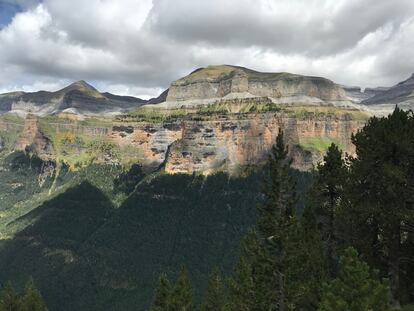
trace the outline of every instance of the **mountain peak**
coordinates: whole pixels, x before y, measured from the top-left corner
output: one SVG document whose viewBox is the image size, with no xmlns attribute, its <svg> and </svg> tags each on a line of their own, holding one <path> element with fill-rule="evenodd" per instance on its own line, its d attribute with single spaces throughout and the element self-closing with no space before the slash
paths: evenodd
<svg viewBox="0 0 414 311">
<path fill-rule="evenodd" d="M 57 92 L 59 94 L 66 94 L 73 91 L 77 91 L 85 94 L 92 97 L 99 98 L 103 98 L 103 97 L 96 88 L 89 84 L 85 81 L 83 80 L 79 80 L 62 89 Z"/>
<path fill-rule="evenodd" d="M 83 80 L 79 80 L 69 85 L 68 88 L 82 90 L 89 90 L 98 91 L 93 86 L 89 84 L 85 81 Z"/>
</svg>

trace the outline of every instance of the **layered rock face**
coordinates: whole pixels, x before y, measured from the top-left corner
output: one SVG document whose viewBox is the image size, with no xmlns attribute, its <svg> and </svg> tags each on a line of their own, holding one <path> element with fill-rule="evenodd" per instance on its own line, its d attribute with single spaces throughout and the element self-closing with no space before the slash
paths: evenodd
<svg viewBox="0 0 414 311">
<path fill-rule="evenodd" d="M 313 140 L 320 140 L 337 143 L 347 152 L 351 154 L 355 151 L 350 139 L 352 134 L 363 126 L 364 121 L 352 119 L 349 115 L 338 116 L 321 116 L 317 115 L 299 119 L 283 113 L 263 113 L 261 114 L 251 114 L 240 120 L 225 119 L 213 121 L 183 121 L 179 123 L 168 123 L 156 125 L 145 124 L 136 124 L 128 127 L 114 126 L 110 134 L 111 140 L 122 146 L 132 146 L 137 149 L 141 162 L 154 168 L 163 165 L 166 172 L 171 173 L 190 173 L 197 172 L 208 174 L 221 169 L 236 174 L 243 166 L 259 165 L 265 161 L 280 129 L 284 131 L 286 139 L 289 145 L 294 167 L 300 170 L 310 170 L 323 158 L 323 150 L 306 148 L 306 143 Z"/>
<path fill-rule="evenodd" d="M 40 129 L 37 117 L 33 115 L 28 115 L 25 121 L 21 136 L 16 146 L 16 149 L 34 153 L 40 157 L 46 159 L 50 157 L 52 152 L 52 148 L 51 141 L 44 135 Z"/>
<path fill-rule="evenodd" d="M 276 98 L 289 97 L 298 97 L 303 96 L 315 98 L 324 101 L 346 101 L 347 99 L 345 92 L 340 86 L 327 79 L 316 77 L 303 76 L 287 73 L 263 73 L 240 67 L 223 65 L 221 66 L 211 66 L 197 70 L 187 76 L 172 83 L 168 92 L 167 101 L 182 101 L 198 99 L 208 99 L 221 98 L 233 94 L 244 94 L 251 97 L 255 96 Z"/>
<path fill-rule="evenodd" d="M 301 143 L 311 139 L 323 139 L 338 143 L 349 153 L 354 152 L 350 139 L 352 133 L 358 130 L 362 126 L 361 122 L 345 118 L 338 118 L 334 117 L 322 118 L 317 117 L 300 120 L 286 115 L 261 114 L 251 116 L 244 120 L 229 120 L 205 122 L 188 122 L 183 125 L 182 139 L 175 142 L 170 146 L 165 165 L 165 170 L 170 173 L 188 173 L 199 172 L 210 173 L 217 169 L 223 169 L 230 172 L 237 172 L 242 166 L 257 165 L 263 163 L 266 159 L 280 129 L 284 131 L 286 140 L 290 147 L 290 153 L 293 159 L 293 167 L 300 170 L 311 170 L 317 162 L 322 160 L 323 152 L 319 150 L 307 150 L 301 147 Z"/>
</svg>

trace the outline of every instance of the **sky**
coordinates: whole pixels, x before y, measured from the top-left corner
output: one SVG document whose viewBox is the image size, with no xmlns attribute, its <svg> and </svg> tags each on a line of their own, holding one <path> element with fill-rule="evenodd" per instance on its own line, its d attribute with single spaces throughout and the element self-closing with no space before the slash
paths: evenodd
<svg viewBox="0 0 414 311">
<path fill-rule="evenodd" d="M 341 84 L 365 87 L 389 86 L 407 78 L 414 72 L 414 0 L 126 0 L 0 0 L 0 93 L 18 90 L 30 91 L 41 90 L 54 91 L 76 80 L 86 80 L 100 90 L 146 98 L 156 96 L 169 86 L 170 82 L 179 78 L 200 67 L 222 64 L 238 65 L 261 71 L 274 72 L 284 71 L 300 74 L 322 76 Z"/>
</svg>

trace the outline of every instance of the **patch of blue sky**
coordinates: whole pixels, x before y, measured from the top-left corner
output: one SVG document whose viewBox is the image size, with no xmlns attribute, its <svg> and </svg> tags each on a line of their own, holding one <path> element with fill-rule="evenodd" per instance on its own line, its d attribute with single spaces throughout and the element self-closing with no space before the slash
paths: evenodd
<svg viewBox="0 0 414 311">
<path fill-rule="evenodd" d="M 8 25 L 16 14 L 22 11 L 22 9 L 20 5 L 11 1 L 8 1 L 0 0 L 0 29 Z"/>
</svg>

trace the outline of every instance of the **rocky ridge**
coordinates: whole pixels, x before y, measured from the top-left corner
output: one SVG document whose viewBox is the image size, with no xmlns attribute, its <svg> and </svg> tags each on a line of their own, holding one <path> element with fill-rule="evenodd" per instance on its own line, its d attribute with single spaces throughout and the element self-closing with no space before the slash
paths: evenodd
<svg viewBox="0 0 414 311">
<path fill-rule="evenodd" d="M 409 78 L 382 92 L 376 94 L 372 97 L 363 101 L 362 104 L 369 105 L 393 104 L 392 105 L 398 104 L 403 106 L 406 105 L 414 105 L 414 72 Z"/>
<path fill-rule="evenodd" d="M 58 91 L 54 92 L 39 91 L 30 93 L 23 92 L 19 92 L 0 94 L 0 113 L 9 112 L 15 112 L 25 116 L 28 113 L 44 116 L 61 112 L 72 112 L 83 115 L 99 115 L 126 112 L 139 106 L 147 102 L 138 98 L 127 96 L 120 96 L 109 93 L 101 93 L 83 80 L 74 83 Z"/>
<path fill-rule="evenodd" d="M 375 98 L 390 91 L 385 88 L 361 91 L 359 87 L 344 87 L 324 78 L 302 76 L 288 73 L 262 73 L 242 67 L 223 65 L 198 69 L 189 75 L 171 83 L 170 87 L 159 96 L 138 109 L 116 118 L 96 118 L 91 123 L 87 117 L 78 117 L 77 107 L 94 106 L 89 100 L 108 102 L 106 100 L 134 103 L 134 98 L 122 98 L 106 93 L 100 93 L 82 81 L 60 91 L 60 94 L 70 94 L 71 104 L 66 106 L 64 101 L 59 101 L 60 113 L 45 119 L 31 115 L 26 118 L 16 149 L 25 150 L 29 147 L 45 157 L 59 153 L 59 159 L 71 161 L 71 168 L 93 161 L 109 161 L 113 163 L 124 163 L 139 162 L 148 170 L 162 169 L 169 173 L 198 173 L 209 174 L 222 170 L 237 174 L 244 167 L 259 165 L 264 162 L 279 130 L 284 130 L 295 169 L 310 170 L 321 160 L 326 149 L 332 143 L 336 143 L 345 153 L 354 154 L 351 135 L 364 125 L 375 105 L 359 104 L 363 96 Z M 398 86 L 405 89 L 411 84 L 405 81 Z M 41 97 L 42 91 L 35 94 Z M 25 96 L 20 93 L 13 96 Z M 351 92 L 355 99 L 350 99 Z"/>
</svg>

